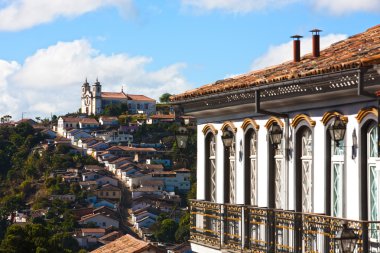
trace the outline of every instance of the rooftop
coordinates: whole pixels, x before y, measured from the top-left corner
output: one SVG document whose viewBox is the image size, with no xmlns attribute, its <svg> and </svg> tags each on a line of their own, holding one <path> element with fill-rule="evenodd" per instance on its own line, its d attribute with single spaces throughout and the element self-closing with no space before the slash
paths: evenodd
<svg viewBox="0 0 380 253">
<path fill-rule="evenodd" d="M 107 98 L 112 99 L 127 99 L 127 95 L 123 92 L 101 92 L 101 97 L 107 99 Z"/>
<path fill-rule="evenodd" d="M 220 80 L 183 93 L 175 96 L 171 96 L 171 101 L 185 101 L 200 97 L 217 93 L 227 92 L 232 90 L 248 88 L 254 86 L 260 86 L 283 81 L 298 79 L 311 76 L 348 70 L 380 63 L 380 24 L 368 29 L 362 33 L 354 35 L 344 40 L 335 43 L 325 49 L 320 51 L 320 57 L 314 57 L 311 53 L 303 56 L 299 62 L 290 61 L 263 69 L 252 71 L 248 73 L 231 78 Z"/>
<path fill-rule="evenodd" d="M 91 252 L 94 253 L 132 253 L 143 252 L 143 250 L 147 250 L 152 247 L 155 247 L 148 243 L 141 240 L 139 240 L 135 238 L 130 235 L 125 235 L 112 242 L 111 242 Z"/>
</svg>

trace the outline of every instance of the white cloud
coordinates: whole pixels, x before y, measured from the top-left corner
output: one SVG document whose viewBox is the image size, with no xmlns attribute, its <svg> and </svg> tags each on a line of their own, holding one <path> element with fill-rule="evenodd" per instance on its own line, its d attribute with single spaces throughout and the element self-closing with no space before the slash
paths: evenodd
<svg viewBox="0 0 380 253">
<path fill-rule="evenodd" d="M 316 6 L 319 10 L 323 11 L 327 10 L 330 14 L 337 15 L 348 13 L 361 11 L 366 12 L 376 12 L 380 11 L 380 0 L 356 0 L 352 1 L 342 0 L 308 0 L 304 1 L 298 0 L 181 0 L 183 6 L 192 8 L 201 11 L 210 11 L 219 10 L 231 13 L 245 13 L 270 8 L 277 8 L 297 2 L 304 2 L 308 4 Z"/>
<path fill-rule="evenodd" d="M 150 57 L 141 56 L 131 57 L 125 54 L 104 55 L 95 50 L 87 40 L 77 40 L 70 42 L 60 42 L 45 49 L 40 49 L 33 55 L 27 58 L 23 64 L 15 62 L 0 61 L 0 115 L 10 114 L 19 119 L 22 111 L 28 112 L 27 117 L 38 116 L 45 116 L 51 113 L 59 114 L 76 111 L 80 105 L 80 98 L 81 86 L 85 78 L 92 84 L 98 76 L 104 91 L 120 91 L 123 84 L 125 92 L 132 94 L 143 94 L 156 99 L 165 92 L 174 93 L 179 93 L 190 88 L 181 71 L 186 65 L 182 63 L 177 63 L 152 71 L 145 70 L 152 61 Z"/>
<path fill-rule="evenodd" d="M 208 11 L 217 10 L 222 10 L 227 12 L 238 13 L 245 13 L 258 10 L 264 9 L 268 7 L 275 7 L 277 8 L 287 4 L 295 2 L 300 0 L 181 0 L 183 5 L 200 10 Z"/>
<path fill-rule="evenodd" d="M 60 17 L 70 18 L 78 16 L 88 12 L 94 11 L 102 7 L 111 6 L 117 7 L 123 15 L 130 15 L 133 11 L 133 7 L 132 0 L 75 0 L 77 1 L 69 0 L 14 0 L 10 1 L 7 1 L 4 7 L 0 9 L 0 30 L 5 31 L 15 31 L 29 28 L 41 24 L 50 22 Z"/>
<path fill-rule="evenodd" d="M 286 61 L 292 60 L 293 54 L 293 41 L 288 42 L 283 44 L 278 45 L 270 46 L 267 52 L 263 55 L 254 60 L 251 66 L 251 70 L 260 69 L 282 63 Z M 330 34 L 325 36 L 321 36 L 320 40 L 320 44 L 321 50 L 336 42 L 347 38 L 347 35 L 339 34 Z M 309 37 L 301 39 L 301 55 L 304 55 L 308 53 L 311 53 L 312 49 L 312 39 Z"/>
<path fill-rule="evenodd" d="M 355 1 L 339 0 L 314 0 L 314 5 L 318 8 L 322 10 L 326 10 L 332 14 L 339 15 L 347 13 L 355 12 L 359 11 L 368 12 L 379 12 L 380 10 L 380 1 L 378 0 L 359 0 Z"/>
</svg>

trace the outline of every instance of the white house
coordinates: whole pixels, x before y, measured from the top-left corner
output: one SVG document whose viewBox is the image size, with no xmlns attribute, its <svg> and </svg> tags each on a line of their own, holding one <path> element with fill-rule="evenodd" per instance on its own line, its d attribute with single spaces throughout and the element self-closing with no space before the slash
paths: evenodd
<svg viewBox="0 0 380 253">
<path fill-rule="evenodd" d="M 191 245 L 194 252 L 225 252 L 247 250 L 253 252 L 333 252 L 342 252 L 337 249 L 340 236 L 350 234 L 357 252 L 379 252 L 380 231 L 376 224 L 380 219 L 380 184 L 379 131 L 380 49 L 380 26 L 375 26 L 362 33 L 336 43 L 324 50 L 319 50 L 319 30 L 313 30 L 313 53 L 300 57 L 300 37 L 294 36 L 294 60 L 271 67 L 215 82 L 173 97 L 172 101 L 182 107 L 185 113 L 197 117 L 197 200 L 191 202 Z"/>
<path fill-rule="evenodd" d="M 110 130 L 112 131 L 99 132 L 94 135 L 99 138 L 100 138 L 106 142 L 107 143 L 115 143 L 128 142 L 132 143 L 133 141 L 133 135 L 125 131 L 115 130 Z"/>
<path fill-rule="evenodd" d="M 59 117 L 57 125 L 57 131 L 59 135 L 64 135 L 65 130 L 74 129 L 90 129 L 98 127 L 99 124 L 95 119 L 91 118 L 87 118 L 63 116 L 64 117 Z"/>
<path fill-rule="evenodd" d="M 96 213 L 98 214 L 91 214 L 83 216 L 79 222 L 79 224 L 84 224 L 93 223 L 101 228 L 107 228 L 111 226 L 117 228 L 119 228 L 119 222 L 118 220 L 108 216 L 102 214 Z"/>
</svg>

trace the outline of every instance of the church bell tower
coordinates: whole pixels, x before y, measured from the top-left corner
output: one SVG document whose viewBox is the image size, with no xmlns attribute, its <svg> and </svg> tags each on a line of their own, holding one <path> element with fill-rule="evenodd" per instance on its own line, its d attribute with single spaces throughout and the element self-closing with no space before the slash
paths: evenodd
<svg viewBox="0 0 380 253">
<path fill-rule="evenodd" d="M 101 113 L 101 85 L 97 78 L 95 83 L 92 86 L 92 92 L 93 98 L 92 105 L 93 111 L 91 112 L 95 115 Z"/>
</svg>

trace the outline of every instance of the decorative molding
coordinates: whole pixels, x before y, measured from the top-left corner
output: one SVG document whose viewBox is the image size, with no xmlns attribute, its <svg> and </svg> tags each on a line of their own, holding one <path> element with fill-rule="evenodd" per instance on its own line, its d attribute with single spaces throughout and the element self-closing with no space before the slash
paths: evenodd
<svg viewBox="0 0 380 253">
<path fill-rule="evenodd" d="M 294 128 L 296 128 L 300 122 L 304 120 L 305 121 L 311 126 L 314 127 L 316 125 L 316 121 L 312 120 L 308 115 L 304 114 L 299 114 L 297 115 L 293 118 L 291 125 L 290 123 L 290 125 Z"/>
<path fill-rule="evenodd" d="M 216 130 L 214 126 L 211 124 L 207 124 L 202 130 L 203 134 L 206 135 L 208 131 L 212 132 L 213 135 L 217 135 L 218 131 L 219 130 Z"/>
<path fill-rule="evenodd" d="M 273 116 L 271 116 L 268 120 L 266 124 L 265 123 L 265 128 L 269 129 L 271 125 L 275 122 L 282 128 L 284 127 L 284 123 L 278 118 Z"/>
<path fill-rule="evenodd" d="M 356 117 L 357 120 L 359 124 L 360 124 L 367 115 L 372 114 L 376 116 L 377 118 L 378 116 L 378 110 L 376 108 L 372 107 L 366 107 L 368 108 L 364 108 L 359 111 Z"/>
<path fill-rule="evenodd" d="M 260 127 L 256 122 L 255 120 L 247 118 L 248 119 L 244 119 L 244 120 L 241 127 L 245 132 L 247 128 L 251 125 L 253 129 L 256 129 L 254 130 L 258 131 Z"/>
<path fill-rule="evenodd" d="M 225 121 L 227 122 L 224 122 L 221 128 L 221 129 L 223 132 L 227 130 L 229 128 L 231 129 L 233 133 L 236 133 L 237 131 L 237 129 L 234 124 L 230 121 Z"/>
<path fill-rule="evenodd" d="M 336 111 L 331 111 L 324 113 L 324 114 L 321 120 L 321 121 L 325 127 L 327 124 L 331 119 L 337 117 L 335 116 L 339 116 L 342 121 L 347 124 L 348 120 L 348 117 L 346 116 L 344 116 L 340 113 Z"/>
</svg>

